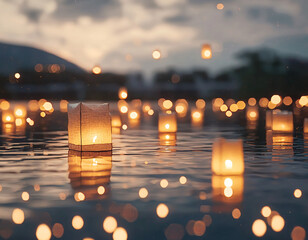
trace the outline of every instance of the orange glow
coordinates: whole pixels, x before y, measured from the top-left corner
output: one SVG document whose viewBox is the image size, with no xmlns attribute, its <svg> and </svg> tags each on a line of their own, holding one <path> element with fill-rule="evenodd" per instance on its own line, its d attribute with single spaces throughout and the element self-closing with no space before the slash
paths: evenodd
<svg viewBox="0 0 308 240">
<path fill-rule="evenodd" d="M 34 112 L 39 110 L 39 105 L 37 100 L 31 100 L 28 102 L 28 106 L 29 110 Z"/>
<path fill-rule="evenodd" d="M 67 112 L 68 101 L 66 100 L 61 100 L 60 103 L 60 111 L 63 112 Z"/>
<path fill-rule="evenodd" d="M 103 229 L 108 233 L 112 233 L 116 230 L 117 226 L 117 221 L 114 217 L 110 216 L 109 216 L 107 217 L 106 217 L 103 223 Z"/>
<path fill-rule="evenodd" d="M 181 176 L 179 179 L 179 182 L 183 185 L 187 183 L 187 178 L 185 176 Z"/>
<path fill-rule="evenodd" d="M 83 201 L 85 200 L 85 196 L 84 193 L 80 192 L 78 192 L 74 194 L 74 198 L 76 202 Z"/>
<path fill-rule="evenodd" d="M 99 186 L 97 189 L 97 191 L 99 195 L 103 195 L 105 193 L 105 189 L 104 186 Z"/>
<path fill-rule="evenodd" d="M 125 87 L 121 87 L 118 92 L 118 95 L 119 99 L 123 99 L 121 100 L 127 99 L 128 95 L 127 90 Z"/>
<path fill-rule="evenodd" d="M 244 101 L 238 101 L 237 104 L 239 110 L 241 110 L 245 109 L 246 105 Z"/>
<path fill-rule="evenodd" d="M 159 114 L 158 129 L 159 132 L 164 133 L 172 133 L 177 131 L 177 126 L 176 115 L 174 114 Z"/>
<path fill-rule="evenodd" d="M 42 72 L 43 70 L 43 65 L 41 64 L 36 64 L 34 68 L 36 72 Z"/>
<path fill-rule="evenodd" d="M 249 98 L 248 103 L 249 106 L 255 106 L 257 101 L 256 100 L 255 98 Z"/>
<path fill-rule="evenodd" d="M 141 188 L 139 191 L 139 197 L 143 199 L 147 197 L 148 195 L 148 190 L 145 188 Z"/>
<path fill-rule="evenodd" d="M 51 111 L 53 108 L 52 104 L 49 102 L 45 102 L 43 105 L 44 110 L 49 111 Z"/>
<path fill-rule="evenodd" d="M 102 71 L 100 67 L 98 66 L 94 66 L 92 69 L 92 73 L 98 75 L 96 74 L 100 74 Z"/>
<path fill-rule="evenodd" d="M 259 101 L 259 106 L 263 108 L 266 108 L 268 105 L 269 100 L 266 98 L 261 98 Z"/>
<path fill-rule="evenodd" d="M 292 98 L 289 96 L 287 96 L 283 98 L 283 104 L 287 106 L 290 106 L 293 102 Z"/>
<path fill-rule="evenodd" d="M 271 102 L 276 105 L 280 104 L 281 100 L 282 100 L 280 96 L 278 95 L 273 95 L 271 98 Z"/>
<path fill-rule="evenodd" d="M 167 207 L 168 206 L 162 203 L 161 203 L 157 206 L 156 210 L 157 216 L 160 218 L 166 218 L 168 216 L 169 212 L 169 208 Z"/>
<path fill-rule="evenodd" d="M 128 111 L 128 107 L 126 106 L 122 106 L 120 109 L 121 113 L 127 113 Z"/>
<path fill-rule="evenodd" d="M 220 110 L 223 112 L 226 112 L 228 109 L 227 105 L 224 104 L 220 106 Z"/>
<path fill-rule="evenodd" d="M 239 219 L 241 216 L 241 212 L 238 208 L 234 208 L 236 209 L 233 209 L 232 213 L 232 217 L 235 219 Z"/>
<path fill-rule="evenodd" d="M 38 240 L 49 240 L 51 238 L 52 234 L 50 228 L 45 224 L 40 224 L 37 228 L 36 232 L 36 236 Z"/>
<path fill-rule="evenodd" d="M 12 112 L 10 111 L 6 111 L 2 112 L 2 123 L 13 123 L 15 122 L 15 118 Z"/>
<path fill-rule="evenodd" d="M 52 228 L 52 232 L 53 234 L 56 238 L 60 238 L 62 237 L 64 233 L 64 229 L 63 225 L 59 223 L 55 223 Z"/>
<path fill-rule="evenodd" d="M 306 236 L 306 231 L 303 227 L 297 226 L 295 226 L 292 231 L 291 234 L 291 236 L 292 240 L 305 240 Z"/>
<path fill-rule="evenodd" d="M 144 113 L 145 111 L 145 113 L 149 111 L 150 109 L 151 111 L 151 107 L 150 103 L 144 103 L 142 109 Z"/>
<path fill-rule="evenodd" d="M 30 197 L 29 193 L 27 192 L 23 192 L 21 196 L 24 201 L 28 201 Z"/>
<path fill-rule="evenodd" d="M 120 115 L 112 115 L 111 120 L 111 124 L 113 128 L 120 128 L 122 125 L 122 123 Z"/>
<path fill-rule="evenodd" d="M 232 112 L 228 110 L 229 111 L 225 111 L 227 112 L 225 113 L 227 117 L 231 117 L 232 116 Z"/>
<path fill-rule="evenodd" d="M 25 106 L 21 105 L 16 105 L 14 108 L 14 113 L 15 117 L 19 118 L 23 118 L 26 117 L 27 111 Z"/>
<path fill-rule="evenodd" d="M 293 132 L 293 114 L 292 112 L 284 111 L 273 111 L 272 118 L 272 130 L 275 132 Z"/>
<path fill-rule="evenodd" d="M 10 103 L 8 101 L 4 100 L 2 100 L 0 104 L 0 106 L 1 110 L 5 111 L 9 109 L 10 107 Z"/>
<path fill-rule="evenodd" d="M 201 56 L 203 59 L 211 59 L 212 57 L 212 52 L 211 45 L 207 44 L 203 44 L 205 45 L 202 45 Z"/>
<path fill-rule="evenodd" d="M 148 115 L 152 116 L 154 113 L 154 111 L 155 110 L 151 109 L 148 111 Z"/>
<path fill-rule="evenodd" d="M 196 236 L 201 236 L 205 233 L 206 229 L 205 223 L 202 221 L 196 221 L 195 223 L 194 221 L 193 231 Z"/>
<path fill-rule="evenodd" d="M 82 217 L 77 215 L 73 217 L 72 221 L 72 225 L 74 229 L 78 230 L 82 229 L 84 225 L 84 221 Z"/>
<path fill-rule="evenodd" d="M 170 109 L 172 108 L 173 104 L 171 100 L 165 100 L 163 103 L 163 107 L 165 110 Z"/>
<path fill-rule="evenodd" d="M 254 236 L 260 237 L 264 236 L 265 232 L 266 234 L 267 228 L 267 227 L 264 221 L 260 219 L 256 219 L 258 220 L 255 220 L 252 226 L 252 232 L 256 235 Z"/>
<path fill-rule="evenodd" d="M 302 195 L 302 191 L 299 189 L 295 189 L 294 192 L 294 197 L 297 198 L 301 198 Z"/>
<path fill-rule="evenodd" d="M 130 112 L 129 116 L 131 120 L 132 118 L 134 120 L 139 118 L 139 114 L 135 111 L 131 111 L 133 112 Z"/>
<path fill-rule="evenodd" d="M 25 218 L 24 211 L 18 208 L 17 208 L 13 210 L 12 215 L 12 219 L 15 224 L 21 224 L 23 223 Z"/>
<path fill-rule="evenodd" d="M 128 126 L 125 124 L 123 124 L 122 127 L 123 130 L 127 130 Z"/>
<path fill-rule="evenodd" d="M 196 102 L 196 107 L 199 109 L 204 109 L 206 107 L 206 103 L 205 100 L 201 99 L 198 99 Z"/>
<path fill-rule="evenodd" d="M 277 105 L 270 101 L 269 100 L 268 107 L 270 109 L 274 109 Z"/>
<path fill-rule="evenodd" d="M 252 107 L 251 106 L 247 108 L 246 111 L 246 117 L 248 121 L 257 121 L 259 117 L 259 112 L 257 107 L 256 106 Z"/>
<path fill-rule="evenodd" d="M 277 214 L 278 215 L 273 216 L 271 221 L 271 225 L 272 229 L 276 232 L 280 232 L 284 227 L 285 223 L 285 221 L 281 216 Z"/>
<path fill-rule="evenodd" d="M 308 105 L 308 96 L 303 96 L 299 99 L 299 103 L 302 107 Z"/>
<path fill-rule="evenodd" d="M 232 112 L 237 112 L 238 110 L 239 109 L 237 104 L 231 104 L 230 109 Z"/>
<path fill-rule="evenodd" d="M 46 115 L 46 113 L 45 112 L 41 112 L 40 115 L 43 119 Z"/>
<path fill-rule="evenodd" d="M 20 73 L 15 73 L 14 76 L 16 79 L 20 79 L 21 76 Z"/>
<path fill-rule="evenodd" d="M 123 228 L 121 227 L 119 227 L 114 231 L 113 236 L 113 240 L 127 240 L 128 236 L 126 230 Z"/>
<path fill-rule="evenodd" d="M 261 214 L 265 217 L 269 217 L 271 215 L 271 211 L 272 212 L 270 207 L 266 206 L 264 206 L 261 210 Z"/>
<path fill-rule="evenodd" d="M 216 7 L 217 7 L 218 10 L 223 10 L 224 8 L 224 4 L 220 3 L 218 3 Z"/>
<path fill-rule="evenodd" d="M 154 50 L 152 53 L 152 58 L 155 60 L 159 60 L 161 57 L 161 52 L 158 50 Z"/>
</svg>

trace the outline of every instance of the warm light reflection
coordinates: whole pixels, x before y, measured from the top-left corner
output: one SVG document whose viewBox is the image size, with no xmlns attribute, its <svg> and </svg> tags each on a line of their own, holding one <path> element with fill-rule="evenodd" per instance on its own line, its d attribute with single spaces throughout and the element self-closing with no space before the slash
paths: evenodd
<svg viewBox="0 0 308 240">
<path fill-rule="evenodd" d="M 59 104 L 60 108 L 60 111 L 63 112 L 67 112 L 68 102 L 67 100 L 61 100 Z"/>
<path fill-rule="evenodd" d="M 247 107 L 246 112 L 246 117 L 248 121 L 257 121 L 259 117 L 259 111 L 257 107 L 255 106 L 253 107 L 249 106 L 251 107 Z"/>
<path fill-rule="evenodd" d="M 38 240 L 49 240 L 51 238 L 52 234 L 50 228 L 45 224 L 40 224 L 37 228 L 36 232 L 36 236 Z"/>
<path fill-rule="evenodd" d="M 293 114 L 292 112 L 284 111 L 273 111 L 272 118 L 272 128 L 273 132 L 293 132 Z"/>
<path fill-rule="evenodd" d="M 163 101 L 163 108 L 164 110 L 168 110 L 172 108 L 173 104 L 171 100 L 167 100 Z"/>
<path fill-rule="evenodd" d="M 285 223 L 285 221 L 280 215 L 276 215 L 272 217 L 271 224 L 272 229 L 276 232 L 280 232 L 284 227 Z"/>
<path fill-rule="evenodd" d="M 23 201 L 28 201 L 30 198 L 30 196 L 28 192 L 23 192 L 21 196 Z"/>
<path fill-rule="evenodd" d="M 15 118 L 12 111 L 6 110 L 7 111 L 3 111 L 2 114 L 2 123 L 8 124 L 6 123 L 15 123 Z"/>
<path fill-rule="evenodd" d="M 82 217 L 77 215 L 73 217 L 72 221 L 72 225 L 74 229 L 78 230 L 82 229 L 84 225 L 84 221 Z"/>
<path fill-rule="evenodd" d="M 158 131 L 161 133 L 173 133 L 177 131 L 177 123 L 176 116 L 174 113 L 168 114 L 164 113 L 160 113 L 159 115 L 158 126 Z"/>
<path fill-rule="evenodd" d="M 148 195 L 148 190 L 145 188 L 141 188 L 139 191 L 139 197 L 143 199 L 147 197 Z"/>
<path fill-rule="evenodd" d="M 231 112 L 237 112 L 238 110 L 239 109 L 237 104 L 231 104 L 230 107 Z"/>
<path fill-rule="evenodd" d="M 266 98 L 261 98 L 259 101 L 259 106 L 263 108 L 266 108 L 268 106 L 269 100 Z"/>
<path fill-rule="evenodd" d="M 155 60 L 159 60 L 161 57 L 161 52 L 158 50 L 154 50 L 152 53 L 152 58 Z"/>
<path fill-rule="evenodd" d="M 224 104 L 220 106 L 220 111 L 225 112 L 229 109 L 228 108 L 227 105 Z"/>
<path fill-rule="evenodd" d="M 224 4 L 220 3 L 219 2 L 216 6 L 217 9 L 219 10 L 223 10 L 224 8 Z"/>
<path fill-rule="evenodd" d="M 294 197 L 297 198 L 301 198 L 302 195 L 302 191 L 299 189 L 295 189 L 294 192 Z"/>
<path fill-rule="evenodd" d="M 215 112 L 219 111 L 221 106 L 221 104 L 222 106 L 224 102 L 222 98 L 215 98 L 217 99 L 213 99 L 212 102 L 212 110 Z"/>
<path fill-rule="evenodd" d="M 39 110 L 39 104 L 37 100 L 30 100 L 28 103 L 28 107 L 30 111 L 34 112 Z"/>
<path fill-rule="evenodd" d="M 195 104 L 197 105 L 195 106 L 199 109 L 205 109 L 206 105 L 206 103 L 204 99 L 198 99 Z"/>
<path fill-rule="evenodd" d="M 280 104 L 282 100 L 280 96 L 278 95 L 273 95 L 271 98 L 271 102 L 276 105 Z"/>
<path fill-rule="evenodd" d="M 203 235 L 204 235 L 204 234 L 206 230 L 206 226 L 204 222 L 199 220 L 200 221 L 195 221 L 193 227 L 193 231 L 194 235 L 199 236 L 199 237 Z"/>
<path fill-rule="evenodd" d="M 240 100 L 240 101 L 237 102 L 238 109 L 241 110 L 245 109 L 246 105 L 245 102 Z"/>
<path fill-rule="evenodd" d="M 201 53 L 201 57 L 204 59 L 211 59 L 212 57 L 212 50 L 211 45 L 207 44 L 203 44 L 202 47 Z"/>
<path fill-rule="evenodd" d="M 113 234 L 113 240 L 127 240 L 128 236 L 126 230 L 124 228 L 120 227 L 116 228 L 116 229 Z"/>
<path fill-rule="evenodd" d="M 181 176 L 179 179 L 179 182 L 183 185 L 187 183 L 187 178 L 185 176 Z"/>
<path fill-rule="evenodd" d="M 113 128 L 121 128 L 122 124 L 121 117 L 120 115 L 112 115 L 111 120 L 111 124 Z"/>
<path fill-rule="evenodd" d="M 4 100 L 2 100 L 0 104 L 0 109 L 3 111 L 5 111 L 10 109 L 10 103 L 8 101 Z"/>
<path fill-rule="evenodd" d="M 13 210 L 12 215 L 12 219 L 15 224 L 21 224 L 23 223 L 25 218 L 24 211 L 18 208 L 17 208 Z"/>
<path fill-rule="evenodd" d="M 260 219 L 258 219 L 254 221 L 252 227 L 252 232 L 253 232 L 255 236 L 260 237 L 264 236 L 265 232 L 266 234 L 267 228 L 267 227 L 264 221 Z"/>
<path fill-rule="evenodd" d="M 289 96 L 287 96 L 283 98 L 283 104 L 287 106 L 290 106 L 293 102 L 292 98 Z"/>
<path fill-rule="evenodd" d="M 162 146 L 175 146 L 176 144 L 176 133 L 159 133 L 159 138 L 161 147 Z"/>
<path fill-rule="evenodd" d="M 160 218 L 165 218 L 167 217 L 169 213 L 169 209 L 166 204 L 162 203 L 161 203 L 157 206 L 156 210 L 157 216 Z"/>
<path fill-rule="evenodd" d="M 272 212 L 270 207 L 266 206 L 264 206 L 261 210 L 261 214 L 265 217 L 269 217 L 271 215 L 271 211 Z"/>
<path fill-rule="evenodd" d="M 305 134 L 308 133 L 308 118 L 306 118 L 305 117 L 304 122 L 303 130 Z"/>
<path fill-rule="evenodd" d="M 307 105 L 308 105 L 308 96 L 302 96 L 299 100 L 299 104 L 303 107 Z"/>
<path fill-rule="evenodd" d="M 103 229 L 108 233 L 113 233 L 117 227 L 117 221 L 114 217 L 110 216 L 109 216 L 105 218 L 103 222 Z"/>
<path fill-rule="evenodd" d="M 166 179 L 162 179 L 160 182 L 160 186 L 163 188 L 166 188 L 168 185 L 168 181 Z"/>
<path fill-rule="evenodd" d="M 127 90 L 125 87 L 123 87 L 119 89 L 118 94 L 119 99 L 123 99 L 121 100 L 127 99 L 128 95 Z"/>
</svg>

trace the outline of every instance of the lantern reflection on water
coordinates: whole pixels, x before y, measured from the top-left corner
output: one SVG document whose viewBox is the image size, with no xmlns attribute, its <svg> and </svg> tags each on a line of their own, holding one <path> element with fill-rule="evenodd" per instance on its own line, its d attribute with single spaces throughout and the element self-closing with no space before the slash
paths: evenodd
<svg viewBox="0 0 308 240">
<path fill-rule="evenodd" d="M 293 116 L 292 112 L 284 111 L 274 111 L 272 117 L 272 128 L 273 132 L 289 132 L 289 133 L 293 132 Z"/>
<path fill-rule="evenodd" d="M 175 146 L 176 144 L 176 133 L 159 133 L 160 146 Z"/>
<path fill-rule="evenodd" d="M 177 130 L 177 124 L 176 115 L 173 113 L 169 114 L 165 113 L 160 113 L 159 116 L 158 127 L 158 131 L 161 133 L 175 133 Z"/>
<path fill-rule="evenodd" d="M 271 129 L 272 125 L 272 112 L 273 111 L 269 110 L 267 111 L 266 112 L 266 129 Z"/>
<path fill-rule="evenodd" d="M 77 103 L 75 104 L 68 104 L 68 133 L 69 147 L 71 150 L 84 151 L 108 151 L 112 149 L 111 130 L 111 119 L 109 111 L 109 104 L 93 104 Z"/>
<path fill-rule="evenodd" d="M 9 135 L 14 133 L 15 129 L 15 125 L 11 123 L 2 123 L 2 134 L 4 134 Z"/>
<path fill-rule="evenodd" d="M 211 45 L 207 44 L 203 44 L 202 47 L 201 53 L 201 57 L 204 59 L 211 59 L 212 57 L 212 50 Z"/>
<path fill-rule="evenodd" d="M 16 118 L 25 118 L 27 114 L 27 108 L 23 105 L 16 105 L 14 108 L 14 114 Z"/>
<path fill-rule="evenodd" d="M 199 127 L 203 125 L 204 114 L 204 110 L 202 109 L 192 109 L 191 114 L 191 122 L 194 127 Z"/>
<path fill-rule="evenodd" d="M 3 111 L 2 114 L 2 124 L 6 124 L 10 123 L 11 124 L 15 123 L 15 118 L 13 112 L 9 110 L 5 111 Z"/>
<path fill-rule="evenodd" d="M 304 121 L 304 125 L 303 129 L 305 134 L 308 134 L 308 118 L 305 118 Z"/>
<path fill-rule="evenodd" d="M 246 113 L 246 117 L 248 121 L 257 121 L 259 117 L 259 113 L 258 108 L 257 106 L 249 106 L 248 108 L 247 106 Z"/>
<path fill-rule="evenodd" d="M 84 194 L 86 200 L 97 199 L 101 196 L 106 196 L 106 192 L 108 194 L 109 189 L 107 185 L 110 181 L 111 172 L 112 164 L 112 151 L 100 152 L 80 152 L 72 150 L 69 150 L 68 155 L 68 163 L 69 177 L 72 188 L 77 192 Z"/>
</svg>

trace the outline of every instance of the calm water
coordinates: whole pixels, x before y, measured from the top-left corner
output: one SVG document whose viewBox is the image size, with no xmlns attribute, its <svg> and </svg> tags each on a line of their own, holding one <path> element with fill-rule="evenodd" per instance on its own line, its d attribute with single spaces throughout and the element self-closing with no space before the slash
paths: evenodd
<svg viewBox="0 0 308 240">
<path fill-rule="evenodd" d="M 267 206 L 278 212 L 286 223 L 280 232 L 275 232 L 267 222 L 267 231 L 262 239 L 291 239 L 291 232 L 296 225 L 308 230 L 308 137 L 302 134 L 302 124 L 303 114 L 295 116 L 295 131 L 292 136 L 272 136 L 271 132 L 266 132 L 264 125 L 264 112 L 260 111 L 260 117 L 257 126 L 246 123 L 244 112 L 238 112 L 228 119 L 222 114 L 214 114 L 207 108 L 203 127 L 195 127 L 191 125 L 189 117 L 179 120 L 176 146 L 161 146 L 157 131 L 157 110 L 152 117 L 142 117 L 139 124 L 131 124 L 123 118 L 129 129 L 113 135 L 113 149 L 112 156 L 84 156 L 83 161 L 74 153 L 68 152 L 67 141 L 67 114 L 56 110 L 52 115 L 41 118 L 38 112 L 27 112 L 35 122 L 34 126 L 14 130 L 2 129 L 0 140 L 0 239 L 35 239 L 38 224 L 45 223 L 51 228 L 58 222 L 64 227 L 64 233 L 61 239 L 113 239 L 112 234 L 106 232 L 103 227 L 103 221 L 108 216 L 113 216 L 117 221 L 118 227 L 122 227 L 127 231 L 128 239 L 256 239 L 252 231 L 252 224 L 257 219 L 268 220 L 260 214 L 262 207 Z M 233 194 L 229 199 L 222 194 L 223 179 L 214 179 L 211 170 L 212 143 L 218 137 L 224 137 L 228 139 L 242 139 L 244 143 L 245 172 L 243 176 L 233 177 Z M 20 225 L 13 223 L 11 214 L 16 207 L 22 209 L 25 214 L 25 221 Z M 158 218 L 155 208 L 162 203 L 168 207 L 169 212 L 166 218 Z M 72 220 L 75 215 L 81 216 L 85 225 L 79 230 L 73 229 Z M 140 188 L 147 188 L 148 196 L 144 199 L 139 196 Z M 303 192 L 301 198 L 294 198 L 294 189 L 299 189 Z M 30 197 L 27 202 L 22 199 L 22 192 L 28 192 Z M 168 183 L 166 189 L 161 186 L 161 179 L 166 179 Z M 103 185 L 104 193 L 100 196 L 96 189 Z M 212 186 L 213 181 L 218 181 L 219 188 Z"/>
</svg>

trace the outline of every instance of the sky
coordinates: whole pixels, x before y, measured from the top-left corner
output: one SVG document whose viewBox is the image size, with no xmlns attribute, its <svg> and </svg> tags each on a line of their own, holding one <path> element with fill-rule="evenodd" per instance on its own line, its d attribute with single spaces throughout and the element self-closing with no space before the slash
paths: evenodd
<svg viewBox="0 0 308 240">
<path fill-rule="evenodd" d="M 100 65 L 103 71 L 128 72 L 140 71 L 147 74 L 171 68 L 187 71 L 191 69 L 206 69 L 211 72 L 216 73 L 233 66 L 239 64 L 235 54 L 246 49 L 254 49 L 262 47 L 272 48 L 285 55 L 296 55 L 302 57 L 308 56 L 308 0 L 303 0 L 0 0 L 0 42 L 11 43 L 25 45 L 39 48 L 55 54 L 77 64 L 88 71 L 95 65 Z M 210 60 L 202 60 L 200 53 L 202 44 L 211 44 L 214 57 Z M 152 52 L 152 50 L 159 49 L 163 57 L 159 60 L 152 59 Z M 216 9 L 219 2 L 225 6 L 222 10 Z"/>
</svg>

